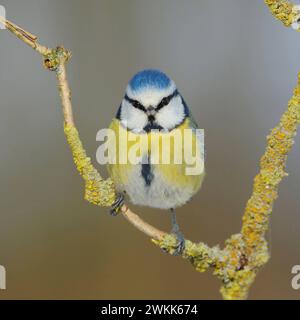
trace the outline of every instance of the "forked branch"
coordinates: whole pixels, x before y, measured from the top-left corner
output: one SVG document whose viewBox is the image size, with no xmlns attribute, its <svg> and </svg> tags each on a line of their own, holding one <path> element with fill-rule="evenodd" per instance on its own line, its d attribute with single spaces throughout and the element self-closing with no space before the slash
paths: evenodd
<svg viewBox="0 0 300 320">
<path fill-rule="evenodd" d="M 260 170 L 254 180 L 253 192 L 245 208 L 241 232 L 231 237 L 226 241 L 223 250 L 217 246 L 211 248 L 203 243 L 194 243 L 187 240 L 185 251 L 181 254 L 183 258 L 190 261 L 197 271 L 203 272 L 211 268 L 214 274 L 222 280 L 221 292 L 224 299 L 245 299 L 259 269 L 268 261 L 269 257 L 265 236 L 274 202 L 277 197 L 278 185 L 286 174 L 285 169 L 287 156 L 293 144 L 293 140 L 300 122 L 300 75 L 292 97 L 288 104 L 288 108 L 282 116 L 280 121 L 267 138 L 266 150 L 260 162 Z M 71 149 L 76 167 L 86 183 L 85 192 L 85 199 L 91 203 L 103 207 L 111 207 L 116 197 L 114 185 L 111 179 L 104 180 L 92 164 L 83 147 L 73 119 L 70 88 L 67 81 L 66 63 L 70 58 L 70 53 L 62 47 L 51 49 L 39 44 L 35 36 L 5 19 L 0 17 L 0 21 L 16 36 L 42 55 L 45 67 L 56 73 L 65 123 L 64 130 Z M 166 233 L 145 222 L 125 205 L 121 209 L 122 215 L 138 229 L 151 238 L 153 242 L 165 251 L 172 254 L 176 246 L 176 240 L 174 236 Z M 274 16 L 288 26 L 297 27 L 298 9 L 288 1 L 265 0 Z"/>
</svg>

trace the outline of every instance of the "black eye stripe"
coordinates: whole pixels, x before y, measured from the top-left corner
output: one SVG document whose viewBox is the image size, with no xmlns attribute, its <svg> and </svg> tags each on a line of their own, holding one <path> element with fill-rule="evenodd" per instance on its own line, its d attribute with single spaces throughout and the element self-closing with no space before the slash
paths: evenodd
<svg viewBox="0 0 300 320">
<path fill-rule="evenodd" d="M 155 111 L 158 111 L 169 104 L 171 100 L 179 94 L 178 90 L 176 89 L 172 94 L 168 96 L 163 98 L 160 102 L 155 109 Z M 129 102 L 133 107 L 140 110 L 144 112 L 147 112 L 147 110 L 139 101 L 129 98 L 128 95 L 125 95 L 125 100 Z"/>
<path fill-rule="evenodd" d="M 144 112 L 146 112 L 147 111 L 145 107 L 138 101 L 130 98 L 126 95 L 125 96 L 125 100 L 129 102 L 134 108 L 141 110 Z"/>
<path fill-rule="evenodd" d="M 175 90 L 172 94 L 162 99 L 161 101 L 155 109 L 157 111 L 158 111 L 169 104 L 171 100 L 179 94 L 178 90 Z"/>
</svg>

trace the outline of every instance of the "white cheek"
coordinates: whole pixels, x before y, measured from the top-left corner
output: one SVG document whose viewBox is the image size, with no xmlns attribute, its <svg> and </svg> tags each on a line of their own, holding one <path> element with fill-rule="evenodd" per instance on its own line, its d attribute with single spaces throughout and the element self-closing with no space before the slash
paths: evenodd
<svg viewBox="0 0 300 320">
<path fill-rule="evenodd" d="M 175 127 L 181 123 L 184 120 L 185 116 L 184 107 L 180 96 L 174 98 L 170 103 L 159 111 L 156 116 L 156 120 L 158 124 L 162 127 L 166 129 L 171 129 Z"/>
<path fill-rule="evenodd" d="M 123 101 L 122 103 L 121 116 L 121 122 L 123 126 L 131 130 L 135 130 L 140 131 L 147 125 L 147 121 L 148 121 L 146 114 L 142 111 L 137 109 L 132 106 L 127 101 Z"/>
</svg>

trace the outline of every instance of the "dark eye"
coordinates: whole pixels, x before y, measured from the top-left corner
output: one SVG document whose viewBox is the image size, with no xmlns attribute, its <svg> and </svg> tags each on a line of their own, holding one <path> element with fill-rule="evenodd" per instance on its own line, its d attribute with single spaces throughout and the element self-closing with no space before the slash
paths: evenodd
<svg viewBox="0 0 300 320">
<path fill-rule="evenodd" d="M 126 97 L 124 97 L 126 101 L 128 101 L 134 108 L 139 109 L 145 112 L 146 112 L 146 110 L 144 106 L 136 100 L 134 100 L 130 98 L 126 95 L 124 96 Z"/>
<path fill-rule="evenodd" d="M 165 97 L 165 99 L 164 97 L 156 108 L 157 111 L 163 108 L 163 107 L 168 105 L 171 99 L 169 98 L 171 97 Z"/>
<path fill-rule="evenodd" d="M 132 104 L 135 108 L 139 109 L 143 109 L 144 107 L 137 101 L 133 101 Z"/>
<path fill-rule="evenodd" d="M 166 105 L 170 102 L 170 99 L 167 97 L 166 97 L 162 99 L 161 104 L 165 106 Z"/>
<path fill-rule="evenodd" d="M 176 89 L 171 95 L 163 98 L 160 102 L 156 108 L 156 111 L 158 111 L 163 108 L 163 107 L 168 105 L 173 98 L 178 95 L 178 91 Z"/>
</svg>

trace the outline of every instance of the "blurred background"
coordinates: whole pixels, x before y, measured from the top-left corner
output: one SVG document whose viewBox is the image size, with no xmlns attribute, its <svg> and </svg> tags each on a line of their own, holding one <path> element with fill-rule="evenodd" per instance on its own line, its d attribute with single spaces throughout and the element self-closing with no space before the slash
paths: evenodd
<svg viewBox="0 0 300 320">
<path fill-rule="evenodd" d="M 72 51 L 73 57 L 68 66 L 76 122 L 85 147 L 96 165 L 95 153 L 99 144 L 96 140 L 97 131 L 108 126 L 115 114 L 123 96 L 126 85 L 132 75 L 141 69 L 152 67 L 161 69 L 174 79 L 201 127 L 205 129 L 207 157 L 206 167 L 207 175 L 202 189 L 192 202 L 177 210 L 179 223 L 186 237 L 194 241 L 204 241 L 210 245 L 221 244 L 232 234 L 239 232 L 243 210 L 252 190 L 252 180 L 258 170 L 258 161 L 264 151 L 266 135 L 278 122 L 292 93 L 300 66 L 299 58 L 300 44 L 298 33 L 284 27 L 272 17 L 263 1 L 209 0 L 104 0 L 0 0 L 7 11 L 7 18 L 37 35 L 42 43 L 51 47 L 62 44 Z M 56 84 L 55 74 L 44 71 L 40 56 L 4 30 L 0 30 L 0 173 L 0 264 L 5 266 L 7 271 L 7 291 L 0 291 L 0 299 L 218 299 L 220 283 L 210 272 L 199 274 L 183 259 L 164 254 L 144 236 L 121 217 L 112 218 L 106 210 L 92 205 L 83 200 L 84 185 L 74 167 L 70 151 L 63 132 L 63 119 Z M 300 172 L 299 168 L 300 144 L 299 136 L 288 160 L 289 177 L 283 181 L 273 214 L 268 238 L 271 244 L 271 260 L 260 272 L 251 290 L 250 299 L 299 299 L 300 293 L 291 288 L 291 268 L 300 262 L 300 199 L 299 194 Z M 166 231 L 171 227 L 169 213 L 159 210 L 133 207 L 145 220 Z M 98 168 L 104 173 L 106 168 Z"/>
</svg>

